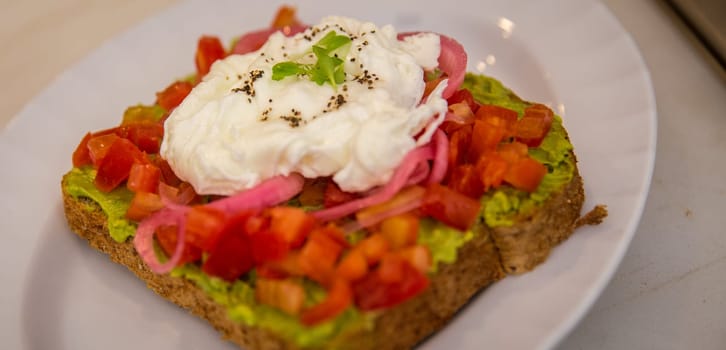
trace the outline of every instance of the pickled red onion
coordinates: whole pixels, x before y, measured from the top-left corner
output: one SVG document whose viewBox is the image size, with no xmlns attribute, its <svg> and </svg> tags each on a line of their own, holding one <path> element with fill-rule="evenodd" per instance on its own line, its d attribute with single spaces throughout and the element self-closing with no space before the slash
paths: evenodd
<svg viewBox="0 0 726 350">
<path fill-rule="evenodd" d="M 176 266 L 180 259 L 184 248 L 185 228 L 186 215 L 190 208 L 179 205 L 172 208 L 165 208 L 154 213 L 139 224 L 133 242 L 135 248 L 142 259 L 153 272 L 160 274 L 169 272 Z M 174 224 L 178 227 L 178 232 L 177 241 L 174 253 L 167 262 L 161 263 L 158 259 L 154 248 L 154 244 L 153 240 L 156 229 L 162 226 L 173 226 Z"/>
<path fill-rule="evenodd" d="M 439 69 L 447 74 L 448 78 L 448 84 L 441 96 L 445 99 L 451 96 L 463 83 L 466 71 L 467 59 L 467 55 L 462 45 L 454 39 L 444 35 L 438 34 L 440 38 L 440 53 L 438 59 Z M 421 32 L 407 32 L 398 34 L 398 39 L 400 40 L 408 36 L 415 35 Z"/>
<path fill-rule="evenodd" d="M 304 31 L 308 27 L 301 25 L 295 25 L 291 26 L 287 26 L 281 29 L 272 27 L 255 31 L 242 35 L 236 43 L 231 53 L 234 54 L 246 54 L 257 50 L 268 40 L 269 36 L 278 31 L 280 31 L 286 36 L 290 36 Z"/>
<path fill-rule="evenodd" d="M 429 177 L 426 183 L 429 184 L 441 182 L 445 177 L 448 165 L 449 142 L 445 133 L 439 128 L 434 135 L 432 143 L 434 144 L 434 149 L 435 151 L 433 163 Z"/>
<path fill-rule="evenodd" d="M 207 206 L 229 213 L 235 213 L 246 209 L 263 208 L 279 204 L 292 198 L 301 191 L 304 183 L 304 178 L 298 174 L 294 173 L 287 176 L 276 176 L 269 179 L 248 190 L 236 194 L 207 204 Z"/>
</svg>

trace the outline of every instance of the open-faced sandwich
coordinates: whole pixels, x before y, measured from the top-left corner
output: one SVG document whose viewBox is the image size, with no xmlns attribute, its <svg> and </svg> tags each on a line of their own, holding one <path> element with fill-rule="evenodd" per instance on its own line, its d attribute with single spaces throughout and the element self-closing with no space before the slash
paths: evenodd
<svg viewBox="0 0 726 350">
<path fill-rule="evenodd" d="M 490 77 L 465 73 L 467 57 L 461 45 L 450 37 L 432 33 L 397 33 L 394 28 L 342 17 L 328 17 L 311 26 L 301 25 L 291 8 L 281 7 L 270 28 L 242 35 L 228 51 L 216 37 L 201 37 L 195 57 L 197 73 L 160 91 L 154 104 L 128 107 L 119 126 L 86 134 L 73 154 L 73 168 L 61 180 L 65 212 L 70 228 L 116 262 L 125 265 L 160 295 L 209 321 L 226 338 L 248 349 L 314 348 L 410 349 L 445 324 L 476 292 L 509 274 L 528 272 L 546 259 L 551 249 L 574 232 L 585 195 L 572 148 L 560 117 L 543 104 L 527 102 Z"/>
</svg>

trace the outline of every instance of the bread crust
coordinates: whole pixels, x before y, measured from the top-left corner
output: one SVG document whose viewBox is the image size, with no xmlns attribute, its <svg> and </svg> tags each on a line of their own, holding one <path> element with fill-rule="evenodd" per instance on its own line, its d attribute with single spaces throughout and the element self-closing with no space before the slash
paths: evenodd
<svg viewBox="0 0 726 350">
<path fill-rule="evenodd" d="M 397 306 L 378 313 L 372 330 L 354 334 L 346 334 L 335 340 L 325 348 L 348 349 L 402 349 L 411 348 L 442 327 L 479 291 L 510 273 L 520 273 L 531 269 L 546 259 L 551 249 L 572 233 L 584 199 L 582 180 L 576 171 L 572 180 L 562 191 L 553 195 L 538 211 L 526 220 L 511 227 L 494 229 L 479 227 L 474 238 L 459 249 L 456 263 L 439 266 L 439 271 L 431 277 L 430 286 L 422 294 Z M 107 254 L 111 260 L 125 266 L 145 282 L 150 289 L 170 301 L 205 319 L 227 339 L 245 348 L 252 349 L 298 349 L 296 345 L 263 328 L 247 326 L 230 320 L 224 307 L 216 303 L 191 281 L 182 278 L 156 274 L 150 271 L 135 250 L 130 239 L 122 244 L 114 241 L 108 232 L 106 216 L 98 205 L 90 199 L 73 197 L 64 190 L 66 186 L 62 183 L 64 209 L 68 224 L 72 231 L 85 240 L 94 248 Z"/>
</svg>

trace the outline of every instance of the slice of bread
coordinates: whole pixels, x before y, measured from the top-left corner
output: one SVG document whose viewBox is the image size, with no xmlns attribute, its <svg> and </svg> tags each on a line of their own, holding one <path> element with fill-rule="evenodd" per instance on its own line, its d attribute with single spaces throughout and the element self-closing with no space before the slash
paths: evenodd
<svg viewBox="0 0 726 350">
<path fill-rule="evenodd" d="M 412 347 L 442 327 L 480 290 L 502 278 L 508 273 L 520 273 L 530 270 L 545 260 L 552 248 L 572 233 L 584 199 L 582 180 L 576 170 L 571 182 L 555 193 L 534 213 L 511 227 L 490 229 L 478 224 L 474 238 L 459 249 L 457 259 L 454 263 L 440 266 L 438 272 L 431 276 L 430 286 L 425 292 L 404 303 L 376 314 L 373 329 L 351 334 L 343 331 L 341 335 L 327 344 L 326 348 L 339 349 L 403 349 Z M 192 282 L 183 278 L 155 274 L 148 269 L 135 250 L 130 240 L 120 244 L 113 240 L 108 232 L 106 216 L 98 205 L 90 199 L 68 195 L 62 183 L 65 215 L 72 231 L 85 240 L 94 248 L 108 254 L 112 261 L 125 266 L 147 283 L 148 287 L 170 301 L 205 319 L 221 333 L 223 337 L 247 349 L 298 349 L 294 343 L 265 329 L 247 326 L 230 320 L 224 307 L 216 303 L 202 290 Z"/>
</svg>

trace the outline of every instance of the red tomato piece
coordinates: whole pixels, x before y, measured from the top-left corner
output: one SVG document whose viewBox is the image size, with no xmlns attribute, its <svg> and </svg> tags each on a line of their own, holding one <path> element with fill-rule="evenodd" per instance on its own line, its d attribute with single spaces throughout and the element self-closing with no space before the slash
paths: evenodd
<svg viewBox="0 0 726 350">
<path fill-rule="evenodd" d="M 480 178 L 481 173 L 473 164 L 462 164 L 454 167 L 450 172 L 450 176 L 447 183 L 450 188 L 455 191 L 470 197 L 473 198 L 479 198 L 484 192 L 484 187 Z"/>
<path fill-rule="evenodd" d="M 404 269 L 404 265 L 405 263 L 402 257 L 396 254 L 390 253 L 386 253 L 382 258 L 375 272 L 379 276 L 381 283 L 395 283 L 401 281 L 404 277 L 405 270 Z"/>
<path fill-rule="evenodd" d="M 369 265 L 373 265 L 380 261 L 383 257 L 390 249 L 390 244 L 386 238 L 382 234 L 378 233 L 375 233 L 358 242 L 359 243 L 353 248 L 361 251 L 367 260 Z"/>
<path fill-rule="evenodd" d="M 515 141 L 515 142 L 500 144 L 498 147 L 497 152 L 507 163 L 511 164 L 516 162 L 523 158 L 528 157 L 528 147 L 524 144 L 520 142 Z"/>
<path fill-rule="evenodd" d="M 340 279 L 335 279 L 332 284 L 325 299 L 320 303 L 306 310 L 305 309 L 301 315 L 301 322 L 306 325 L 310 326 L 334 318 L 350 306 L 353 300 L 353 293 L 351 287 L 347 281 Z"/>
<path fill-rule="evenodd" d="M 157 98 L 156 103 L 161 107 L 168 111 L 170 111 L 177 107 L 182 101 L 186 98 L 193 88 L 193 86 L 190 82 L 184 81 L 176 81 L 161 91 L 156 93 Z"/>
<path fill-rule="evenodd" d="M 536 104 L 526 109 L 525 110 L 523 117 L 517 121 L 514 127 L 515 136 L 517 140 L 531 147 L 535 147 L 539 146 L 550 130 L 554 115 L 551 109 L 544 105 L 540 104 Z"/>
<path fill-rule="evenodd" d="M 312 215 L 308 215 L 305 211 L 299 208 L 291 207 L 273 207 L 266 211 L 270 218 L 270 226 L 269 230 L 276 235 L 280 237 L 287 243 L 289 247 L 294 248 L 299 247 L 303 242 L 314 226 L 316 221 Z"/>
<path fill-rule="evenodd" d="M 430 270 L 433 263 L 431 253 L 427 246 L 421 245 L 415 245 L 406 248 L 396 253 L 405 261 L 408 262 L 411 266 L 415 268 L 420 272 L 425 274 Z"/>
<path fill-rule="evenodd" d="M 255 286 L 255 298 L 261 303 L 273 306 L 291 315 L 298 315 L 302 309 L 305 298 L 305 292 L 302 286 L 297 282 L 290 280 L 279 280 L 275 279 L 257 278 Z"/>
<path fill-rule="evenodd" d="M 493 105 L 480 105 L 476 112 L 477 119 L 484 121 L 488 121 L 496 126 L 505 126 L 510 127 L 517 121 L 518 115 L 516 111 L 501 107 Z"/>
<path fill-rule="evenodd" d="M 153 193 L 157 192 L 161 173 L 160 169 L 152 164 L 144 164 L 136 163 L 132 165 L 127 183 L 127 188 L 134 192 L 148 192 Z"/>
<path fill-rule="evenodd" d="M 162 249 L 168 257 L 171 257 L 175 251 L 178 237 L 178 230 L 176 226 L 162 226 L 157 229 L 156 234 L 156 239 Z M 200 260 L 203 252 L 198 248 L 185 244 L 182 254 L 177 266 L 180 266 L 190 262 L 194 262 Z"/>
<path fill-rule="evenodd" d="M 456 130 L 450 135 L 448 165 L 449 169 L 453 169 L 456 165 L 463 164 L 466 162 L 472 138 L 473 125 L 466 125 Z"/>
<path fill-rule="evenodd" d="M 511 165 L 504 177 L 504 181 L 505 181 L 514 187 L 531 193 L 535 191 L 539 185 L 542 179 L 547 172 L 547 168 L 541 163 L 531 158 L 524 158 Z"/>
<path fill-rule="evenodd" d="M 476 120 L 473 126 L 473 131 L 471 139 L 471 145 L 468 151 L 468 158 L 471 162 L 475 162 L 484 154 L 496 150 L 498 144 L 508 136 L 507 125 L 506 123 L 500 123 L 501 119 L 489 119 L 488 121 Z M 497 121 L 494 123 L 490 123 L 490 121 Z"/>
<path fill-rule="evenodd" d="M 98 167 L 100 163 L 107 154 L 112 144 L 120 138 L 117 134 L 105 134 L 104 135 L 94 136 L 89 139 L 87 143 L 88 150 L 90 159 L 96 168 Z"/>
<path fill-rule="evenodd" d="M 419 219 L 417 216 L 410 214 L 403 214 L 388 218 L 382 221 L 380 230 L 382 235 L 389 241 L 392 250 L 397 250 L 415 244 L 418 236 L 419 226 Z"/>
<path fill-rule="evenodd" d="M 297 277 L 302 276 L 305 274 L 300 263 L 300 255 L 299 251 L 291 251 L 282 259 L 266 262 L 265 264 L 261 265 L 256 268 L 257 275 L 264 278 L 279 279 L 290 277 Z"/>
<path fill-rule="evenodd" d="M 237 230 L 226 230 L 219 239 L 215 247 L 210 251 L 208 256 L 202 266 L 202 270 L 209 275 L 216 276 L 228 281 L 233 281 L 249 271 L 253 266 L 252 254 L 250 241 L 246 234 Z"/>
<path fill-rule="evenodd" d="M 73 153 L 72 157 L 73 167 L 79 167 L 87 165 L 91 165 L 93 162 L 90 155 L 88 147 L 88 142 L 92 137 L 92 135 L 89 131 L 83 138 Z"/>
<path fill-rule="evenodd" d="M 487 191 L 491 188 L 497 188 L 502 184 L 505 174 L 509 166 L 508 161 L 502 157 L 501 153 L 493 152 L 489 152 L 480 158 L 475 167 L 478 178 L 483 188 L 483 192 Z"/>
<path fill-rule="evenodd" d="M 160 157 L 152 157 L 152 163 L 158 167 L 161 171 L 161 181 L 170 186 L 179 186 L 182 182 L 176 175 L 172 169 L 167 161 Z"/>
<path fill-rule="evenodd" d="M 225 57 L 226 55 L 225 50 L 219 38 L 214 36 L 202 36 L 199 40 L 195 58 L 195 62 L 199 80 L 208 73 L 211 67 L 214 62 Z"/>
<path fill-rule="evenodd" d="M 478 216 L 480 208 L 480 202 L 465 195 L 459 193 L 447 187 L 435 183 L 428 186 L 421 209 L 423 213 L 427 214 L 448 225 L 461 230 L 465 230 L 472 226 Z"/>
<path fill-rule="evenodd" d="M 136 162 L 144 162 L 146 157 L 133 143 L 125 139 L 119 138 L 109 147 L 107 152 L 98 165 L 97 173 L 94 182 L 101 191 L 108 192 L 112 190 L 128 178 L 132 165 Z"/>
<path fill-rule="evenodd" d="M 282 236 L 276 234 L 270 231 L 264 231 L 250 235 L 252 251 L 252 256 L 254 264 L 258 266 L 270 261 L 282 260 L 289 253 L 289 244 L 284 240 Z"/>
<path fill-rule="evenodd" d="M 325 190 L 324 199 L 324 207 L 328 208 L 336 206 L 350 201 L 359 197 L 356 194 L 345 192 L 340 189 L 338 185 L 331 180 L 328 183 Z"/>
<path fill-rule="evenodd" d="M 157 194 L 148 192 L 142 192 L 140 191 L 135 193 L 127 210 L 126 217 L 131 220 L 140 221 L 144 219 L 153 213 L 163 208 L 165 206 Z"/>
<path fill-rule="evenodd" d="M 155 122 L 139 122 L 135 123 L 128 123 L 118 128 L 117 135 L 127 139 L 134 143 L 141 150 L 151 154 L 158 153 L 164 131 L 162 124 Z"/>
<path fill-rule="evenodd" d="M 458 103 L 465 102 L 473 113 L 476 113 L 479 107 L 479 104 L 475 102 L 474 98 L 470 91 L 466 89 L 460 89 L 453 93 L 447 100 L 447 101 L 450 106 Z"/>
<path fill-rule="evenodd" d="M 327 233 L 320 229 L 316 229 L 310 235 L 307 241 L 300 251 L 300 255 L 299 262 L 302 269 L 308 277 L 325 285 L 329 284 L 334 272 L 334 267 L 338 258 L 344 247 Z"/>
<path fill-rule="evenodd" d="M 355 281 L 365 276 L 368 272 L 368 263 L 364 254 L 360 250 L 354 249 L 347 253 L 336 268 L 335 275 L 348 281 Z"/>
<path fill-rule="evenodd" d="M 226 225 L 226 216 L 224 212 L 205 206 L 193 206 L 187 215 L 186 222 L 186 242 L 200 248 L 204 251 L 211 251 L 217 245 L 218 241 L 224 230 Z"/>
<path fill-rule="evenodd" d="M 422 273 L 408 263 L 404 263 L 400 266 L 402 270 L 401 277 L 398 281 L 391 283 L 385 283 L 381 278 L 380 274 L 376 273 L 371 273 L 361 280 L 353 284 L 353 290 L 356 304 L 361 310 L 368 311 L 381 309 L 391 307 L 406 301 L 424 291 L 429 286 L 429 281 L 425 274 Z"/>
</svg>

